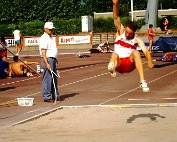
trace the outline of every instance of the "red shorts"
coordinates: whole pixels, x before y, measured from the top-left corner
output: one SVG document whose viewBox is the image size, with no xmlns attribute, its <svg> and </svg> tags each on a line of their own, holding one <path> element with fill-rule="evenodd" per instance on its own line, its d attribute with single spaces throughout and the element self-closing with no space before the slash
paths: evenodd
<svg viewBox="0 0 177 142">
<path fill-rule="evenodd" d="M 130 57 L 125 57 L 127 58 L 120 58 L 120 64 L 116 69 L 117 72 L 121 73 L 125 73 L 132 72 L 135 68 L 135 63 L 130 60 Z"/>
</svg>

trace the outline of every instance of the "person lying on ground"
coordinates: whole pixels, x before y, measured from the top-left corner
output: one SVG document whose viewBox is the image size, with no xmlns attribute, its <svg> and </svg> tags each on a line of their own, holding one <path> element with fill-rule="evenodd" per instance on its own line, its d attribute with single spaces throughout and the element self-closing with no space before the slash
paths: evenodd
<svg viewBox="0 0 177 142">
<path fill-rule="evenodd" d="M 166 53 L 161 57 L 156 58 L 154 61 L 158 61 L 169 62 L 177 62 L 177 54 L 175 53 L 167 52 L 169 53 Z"/>
<path fill-rule="evenodd" d="M 13 57 L 13 61 L 14 62 L 10 63 L 9 68 L 9 74 L 8 78 L 11 78 L 13 76 L 22 77 L 22 76 L 26 77 L 29 76 L 33 76 L 32 73 L 30 73 L 28 68 L 27 65 L 36 64 L 40 64 L 37 62 L 33 62 L 25 61 L 23 62 L 19 61 L 19 60 L 18 56 L 15 56 Z"/>
</svg>

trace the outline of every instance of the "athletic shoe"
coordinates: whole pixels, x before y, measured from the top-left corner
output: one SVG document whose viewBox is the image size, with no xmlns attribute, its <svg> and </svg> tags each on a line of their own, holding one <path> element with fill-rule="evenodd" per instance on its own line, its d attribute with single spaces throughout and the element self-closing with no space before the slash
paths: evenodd
<svg viewBox="0 0 177 142">
<path fill-rule="evenodd" d="M 113 62 L 109 62 L 108 66 L 108 70 L 112 77 L 116 77 L 116 75 L 115 66 Z"/>
<path fill-rule="evenodd" d="M 143 92 L 149 92 L 150 89 L 149 88 L 147 85 L 146 81 L 144 79 L 140 84 L 140 88 L 142 88 Z"/>
</svg>

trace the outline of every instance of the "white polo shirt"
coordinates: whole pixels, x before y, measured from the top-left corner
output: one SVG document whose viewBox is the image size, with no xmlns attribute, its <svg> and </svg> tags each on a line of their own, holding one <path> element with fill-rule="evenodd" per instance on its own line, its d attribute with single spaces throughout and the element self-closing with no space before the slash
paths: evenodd
<svg viewBox="0 0 177 142">
<path fill-rule="evenodd" d="M 44 33 L 41 37 L 39 41 L 39 51 L 42 58 L 42 49 L 46 49 L 46 57 L 50 57 L 57 58 L 58 52 L 58 51 L 55 40 L 46 33 Z"/>
</svg>

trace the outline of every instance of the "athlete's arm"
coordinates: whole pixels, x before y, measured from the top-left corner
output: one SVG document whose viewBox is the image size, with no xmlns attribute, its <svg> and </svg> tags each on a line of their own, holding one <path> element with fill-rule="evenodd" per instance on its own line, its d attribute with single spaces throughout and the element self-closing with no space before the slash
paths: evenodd
<svg viewBox="0 0 177 142">
<path fill-rule="evenodd" d="M 137 37 L 136 40 L 136 41 L 141 48 L 146 57 L 148 61 L 148 67 L 151 69 L 155 66 L 153 65 L 151 55 L 144 43 L 144 42 L 141 37 Z"/>
<path fill-rule="evenodd" d="M 124 28 L 122 24 L 121 23 L 119 13 L 119 0 L 112 0 L 113 4 L 113 14 L 114 24 L 117 30 L 117 36 L 122 34 L 124 30 Z"/>
<path fill-rule="evenodd" d="M 12 63 L 9 64 L 9 68 L 8 73 L 9 71 L 8 76 L 7 78 L 11 78 L 12 74 Z"/>
<path fill-rule="evenodd" d="M 27 61 L 28 66 L 29 65 L 34 64 L 39 64 L 39 62 L 31 62 Z"/>
</svg>

